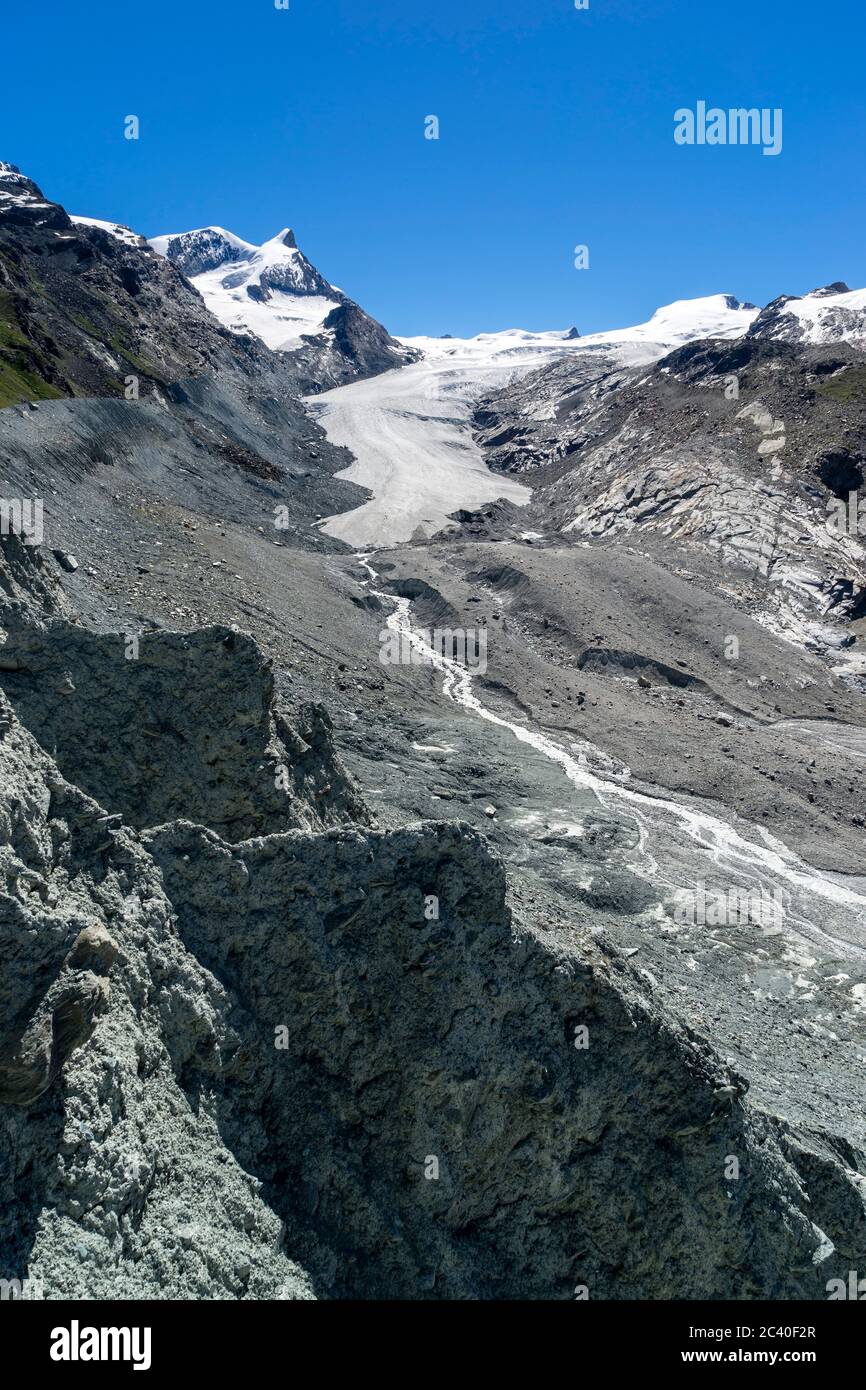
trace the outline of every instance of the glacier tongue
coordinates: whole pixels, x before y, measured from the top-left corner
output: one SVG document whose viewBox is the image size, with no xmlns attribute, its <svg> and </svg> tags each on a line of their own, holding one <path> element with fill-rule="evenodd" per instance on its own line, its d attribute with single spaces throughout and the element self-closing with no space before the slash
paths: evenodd
<svg viewBox="0 0 866 1390">
<path fill-rule="evenodd" d="M 583 337 L 574 336 L 574 330 L 537 332 L 515 329 L 480 334 L 470 339 L 417 337 L 399 340 L 424 354 L 422 362 L 316 396 L 314 408 L 332 443 L 349 447 L 356 461 L 338 476 L 372 489 L 373 498 L 353 511 L 326 518 L 320 529 L 356 547 L 396 544 L 436 533 L 449 525 L 449 516 L 460 508 L 473 509 L 502 497 L 519 506 L 529 502 L 530 492 L 524 485 L 489 471 L 471 434 L 471 406 L 483 393 L 503 387 L 510 379 L 565 355 L 610 359 L 612 365 L 635 365 L 652 362 L 692 340 L 707 337 L 735 338 L 744 335 L 758 311 L 727 295 L 722 294 L 665 305 L 645 324 Z"/>
</svg>

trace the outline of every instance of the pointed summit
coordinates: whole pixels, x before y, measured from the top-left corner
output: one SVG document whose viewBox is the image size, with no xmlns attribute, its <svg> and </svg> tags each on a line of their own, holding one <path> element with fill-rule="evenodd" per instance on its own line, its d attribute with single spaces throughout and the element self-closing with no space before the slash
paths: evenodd
<svg viewBox="0 0 866 1390">
<path fill-rule="evenodd" d="M 255 335 L 276 352 L 304 353 L 309 361 L 311 389 L 323 383 L 330 385 L 403 365 L 418 355 L 389 337 L 385 329 L 338 289 L 327 281 L 298 247 L 293 229 L 286 227 L 259 246 L 246 242 L 223 227 L 212 226 L 182 233 L 155 237 L 148 243 L 155 252 L 173 262 L 193 283 L 212 313 L 233 333 Z"/>
<path fill-rule="evenodd" d="M 819 287 L 811 291 L 809 297 L 827 297 L 842 294 L 850 294 L 852 291 L 845 281 L 836 281 L 822 287 Z"/>
</svg>

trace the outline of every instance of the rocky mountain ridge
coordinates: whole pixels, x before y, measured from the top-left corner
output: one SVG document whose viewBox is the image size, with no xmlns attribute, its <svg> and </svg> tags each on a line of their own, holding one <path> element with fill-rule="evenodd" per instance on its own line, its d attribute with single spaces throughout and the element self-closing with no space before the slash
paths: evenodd
<svg viewBox="0 0 866 1390">
<path fill-rule="evenodd" d="M 668 547 L 672 563 L 695 567 L 713 585 L 739 584 L 746 602 L 792 639 L 829 652 L 840 669 L 866 676 L 862 661 L 841 655 L 856 644 L 866 609 L 866 551 L 856 527 L 840 529 L 838 504 L 855 495 L 863 480 L 864 370 L 862 351 L 855 340 L 813 345 L 796 332 L 789 342 L 787 316 L 764 309 L 744 336 L 730 342 L 711 340 L 685 345 L 647 367 L 628 367 L 613 359 L 563 358 L 480 402 L 475 413 L 477 436 L 490 466 L 533 481 L 533 504 L 521 513 L 518 528 L 597 542 L 626 536 Z M 836 294 L 818 296 L 831 305 Z"/>
<path fill-rule="evenodd" d="M 294 371 L 305 374 L 309 390 L 325 389 L 417 361 L 418 352 L 397 342 L 355 302 L 327 281 L 298 248 L 293 231 L 285 228 L 259 248 L 216 226 L 179 234 L 150 238 L 150 247 L 176 264 L 201 293 L 211 311 L 233 332 L 254 334 L 275 351 L 292 354 Z"/>
<path fill-rule="evenodd" d="M 230 312 L 226 327 L 182 270 L 215 261 L 221 273 L 230 254 L 236 267 L 247 254 L 244 244 L 221 233 L 197 251 L 183 237 L 164 239 L 172 254 L 161 254 L 129 228 L 91 218 L 71 217 L 13 165 L 0 163 L 0 406 L 21 401 L 90 396 L 132 398 L 169 387 L 187 379 L 228 371 L 249 376 L 280 373 L 294 394 L 401 365 L 414 357 L 341 292 L 334 291 L 297 249 L 276 237 L 277 246 L 250 271 L 246 303 L 268 315 L 267 304 L 276 297 L 318 306 L 301 324 L 305 334 L 294 337 L 292 362 L 270 360 L 269 346 L 257 332 L 263 321 L 248 325 Z M 248 259 L 255 261 L 259 249 L 250 247 Z M 315 368 L 323 373 L 321 380 L 309 373 Z"/>
<path fill-rule="evenodd" d="M 763 309 L 749 328 L 749 336 L 766 339 L 814 345 L 822 344 L 831 345 L 848 341 L 866 349 L 866 290 L 850 290 L 846 284 L 840 281 L 814 290 L 805 296 L 780 296 Z"/>
</svg>

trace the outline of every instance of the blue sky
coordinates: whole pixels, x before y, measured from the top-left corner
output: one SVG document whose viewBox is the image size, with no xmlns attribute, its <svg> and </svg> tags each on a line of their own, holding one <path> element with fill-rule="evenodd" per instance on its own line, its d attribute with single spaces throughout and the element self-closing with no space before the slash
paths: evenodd
<svg viewBox="0 0 866 1390">
<path fill-rule="evenodd" d="M 508 327 L 577 327 L 584 332 L 641 321 L 661 303 L 723 290 L 760 303 L 837 279 L 866 285 L 866 99 L 863 0 L 595 0 L 582 12 L 569 0 L 292 0 L 286 12 L 269 0 L 151 0 L 147 6 L 95 0 L 84 6 L 45 0 L 3 17 L 4 73 L 0 99 L 0 157 L 16 163 L 72 212 L 124 221 L 147 236 L 216 222 L 257 243 L 289 224 L 322 272 L 398 333 L 471 333 Z M 784 142 L 778 158 L 753 147 L 679 147 L 673 142 L 674 111 L 702 100 L 711 106 L 782 107 Z M 424 118 L 435 113 L 441 122 L 439 141 L 424 139 Z M 140 117 L 140 140 L 123 139 L 123 118 Z M 590 269 L 574 270 L 576 244 L 590 246 Z"/>
</svg>

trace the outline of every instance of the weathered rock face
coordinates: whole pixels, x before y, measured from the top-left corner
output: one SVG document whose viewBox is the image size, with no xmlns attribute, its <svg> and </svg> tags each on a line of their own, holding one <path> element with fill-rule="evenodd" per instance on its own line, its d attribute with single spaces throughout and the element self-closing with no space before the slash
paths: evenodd
<svg viewBox="0 0 866 1390">
<path fill-rule="evenodd" d="M 69 613 L 68 605 L 55 573 L 47 563 L 40 547 L 27 544 L 15 533 L 0 538 L 0 606 L 6 626 L 38 621 L 41 617 Z M 4 654 L 0 648 L 0 662 Z"/>
<path fill-rule="evenodd" d="M 258 1181 L 242 1170 L 218 1136 L 215 1111 L 203 1094 L 194 1108 L 180 1081 L 188 1074 L 223 1078 L 233 1071 L 241 1044 L 229 1021 L 231 1003 L 218 983 L 183 947 L 157 868 L 121 819 L 68 781 L 26 728 L 4 695 L 0 698 L 0 1266 L 4 1279 L 31 1275 L 51 1297 L 309 1297 L 309 1280 L 280 1250 L 280 1223 L 260 1197 Z M 1 618 L 6 636 L 50 653 L 52 615 L 63 609 L 56 582 L 37 551 L 10 537 L 0 547 Z M 52 633 L 87 655 L 95 679 L 100 639 L 61 621 Z M 107 727 L 112 690 L 110 674 L 99 697 L 103 727 Z M 84 765 L 106 773 L 92 751 L 80 750 Z M 58 720 L 58 741 L 72 759 L 68 734 Z M 112 648 L 100 649 L 109 674 Z"/>
<path fill-rule="evenodd" d="M 41 1279 L 46 1297 L 308 1297 L 310 1283 L 279 1249 L 279 1222 L 261 1199 L 257 1182 L 240 1168 L 218 1136 L 215 1114 L 204 1093 L 195 1109 L 178 1079 L 185 1067 L 211 1076 L 230 1071 L 240 1043 L 229 1025 L 226 993 L 180 943 L 157 870 L 127 830 L 107 836 L 105 810 L 67 782 L 14 716 L 0 741 L 0 1135 L 0 1265 L 4 1277 Z"/>
<path fill-rule="evenodd" d="M 293 368 L 311 393 L 376 375 L 409 364 L 422 356 L 418 350 L 405 346 L 389 335 L 386 329 L 351 300 L 345 299 L 324 319 L 321 333 L 305 336 L 305 346 L 292 356 Z"/>
<path fill-rule="evenodd" d="M 844 1188 L 843 1171 L 829 1153 L 815 1154 L 806 1204 L 796 1145 L 743 1103 L 743 1082 L 639 993 L 632 973 L 571 933 L 512 933 L 503 871 L 477 834 L 455 825 L 419 826 L 392 833 L 273 836 L 231 848 L 199 827 L 179 823 L 148 834 L 145 841 L 162 869 L 186 945 L 218 977 L 251 1022 L 248 1096 L 224 1097 L 223 1125 L 243 1163 L 266 1180 L 266 1194 L 286 1224 L 288 1247 L 332 1295 L 416 1298 L 571 1298 L 580 1284 L 601 1298 L 817 1296 L 828 1275 L 812 1261 L 826 1231 L 863 1245 L 864 1215 L 848 1226 L 856 1195 L 827 1195 L 826 1171 Z M 724 1183 L 733 1156 L 748 1178 Z"/>
<path fill-rule="evenodd" d="M 364 822 L 368 817 L 335 756 L 327 713 L 320 706 L 306 709 L 301 730 L 292 729 L 274 706 L 272 673 L 252 639 L 230 629 L 214 629 L 185 635 L 157 632 L 131 636 L 93 633 L 60 620 L 40 629 L 12 631 L 0 655 L 0 680 L 23 720 L 71 781 L 136 827 L 157 824 L 184 815 L 237 841 L 281 829 L 322 827 L 351 817 Z"/>
<path fill-rule="evenodd" d="M 83 927 L 69 944 L 73 922 L 56 914 L 61 895 L 50 874 L 39 872 L 55 857 L 54 826 L 36 827 L 44 789 L 36 775 L 31 775 L 20 789 L 23 798 L 9 798 L 3 806 L 2 841 L 10 849 L 4 853 L 8 913 L 2 913 L 4 973 L 9 991 L 2 1023 L 4 1038 L 0 1060 L 0 1103 L 28 1106 L 46 1091 L 72 1053 L 90 1038 L 99 1015 L 105 1012 L 110 996 L 108 977 L 118 949 L 101 922 Z M 33 750 L 4 702 L 3 735 L 4 770 L 12 777 L 16 763 Z M 62 804 L 63 790 L 60 778 L 46 790 Z M 15 851 L 29 840 L 32 854 L 25 857 Z M 43 912 L 42 930 L 33 929 Z"/>
<path fill-rule="evenodd" d="M 723 592 L 737 584 L 777 629 L 799 641 L 834 650 L 853 640 L 837 626 L 860 618 L 866 589 L 866 553 L 859 535 L 828 525 L 834 500 L 855 490 L 863 471 L 864 371 L 862 351 L 852 343 L 811 347 L 761 334 L 730 342 L 709 339 L 680 348 L 650 368 L 621 369 L 609 360 L 555 362 L 483 401 L 475 415 L 479 438 L 494 469 L 531 475 L 535 493 L 516 530 L 535 527 L 584 542 L 636 537 L 657 546 L 673 565 L 698 565 L 707 582 Z"/>
</svg>

